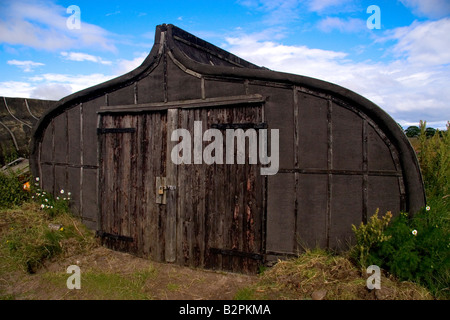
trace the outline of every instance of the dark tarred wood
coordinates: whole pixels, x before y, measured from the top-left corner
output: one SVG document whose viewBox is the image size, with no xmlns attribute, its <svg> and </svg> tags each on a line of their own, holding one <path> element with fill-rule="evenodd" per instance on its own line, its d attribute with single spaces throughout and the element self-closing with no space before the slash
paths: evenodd
<svg viewBox="0 0 450 320">
<path fill-rule="evenodd" d="M 309 78 L 270 71 L 256 66 L 170 25 L 158 26 L 153 50 L 141 67 L 121 77 L 65 98 L 41 118 L 34 129 L 30 162 L 34 174 L 40 176 L 42 187 L 56 195 L 62 187 L 73 194 L 72 208 L 87 225 L 99 231 L 105 245 L 160 261 L 168 261 L 183 265 L 241 272 L 255 272 L 260 264 L 277 257 L 296 254 L 306 247 L 318 247 L 342 250 L 352 241 L 351 225 L 367 221 L 379 207 L 381 213 L 390 210 L 396 215 L 401 210 L 417 211 L 425 202 L 422 179 L 414 151 L 397 124 L 377 106 L 356 94 L 332 84 Z M 170 158 L 171 149 L 176 143 L 169 140 L 175 127 L 187 129 L 193 134 L 194 121 L 203 121 L 202 133 L 209 128 L 218 128 L 224 133 L 229 128 L 279 129 L 279 172 L 274 176 L 260 176 L 260 165 L 216 164 L 173 165 Z M 169 179 L 167 183 L 177 188 L 166 192 L 166 204 L 156 203 L 156 177 Z"/>
</svg>

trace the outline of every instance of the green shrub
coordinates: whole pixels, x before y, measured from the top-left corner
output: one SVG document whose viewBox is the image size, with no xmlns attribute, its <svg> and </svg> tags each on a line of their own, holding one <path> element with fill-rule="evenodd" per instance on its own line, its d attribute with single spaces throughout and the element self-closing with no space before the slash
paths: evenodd
<svg viewBox="0 0 450 320">
<path fill-rule="evenodd" d="M 359 228 L 353 227 L 356 238 L 356 246 L 352 249 L 353 256 L 360 265 L 365 266 L 374 264 L 386 270 L 402 280 L 413 281 L 427 287 L 434 296 L 446 299 L 450 298 L 450 156 L 450 122 L 447 126 L 447 130 L 433 135 L 427 134 L 426 122 L 421 121 L 419 138 L 416 149 L 424 182 L 428 205 L 418 212 L 412 215 L 402 213 L 386 225 L 375 215 L 366 225 L 362 224 Z"/>
<path fill-rule="evenodd" d="M 24 183 L 19 180 L 11 171 L 6 173 L 0 173 L 0 208 L 9 208 L 20 205 L 26 201 L 30 199 L 30 193 L 24 190 Z"/>
<path fill-rule="evenodd" d="M 55 197 L 44 190 L 39 188 L 39 178 L 35 178 L 36 182 L 34 184 L 32 199 L 39 204 L 41 209 L 48 213 L 50 217 L 53 217 L 63 213 L 70 213 L 69 205 L 71 198 L 71 193 L 64 190 L 60 190 L 58 196 Z"/>
<path fill-rule="evenodd" d="M 396 217 L 384 232 L 388 240 L 378 243 L 370 252 L 367 263 L 377 265 L 387 270 L 402 280 L 414 281 L 426 287 L 436 296 L 449 297 L 450 269 L 450 259 L 449 206 L 437 201 L 418 213 L 412 218 L 403 213 Z M 447 210 L 447 214 L 443 214 L 443 210 Z"/>
<path fill-rule="evenodd" d="M 426 191 L 428 197 L 442 197 L 450 194 L 450 131 L 449 133 L 450 123 L 447 124 L 447 130 L 434 135 L 431 137 L 427 137 L 426 132 L 426 122 L 420 121 L 420 127 L 421 133 L 419 138 L 418 153 L 418 157 Z"/>
<path fill-rule="evenodd" d="M 376 213 L 372 216 L 370 218 L 367 224 L 361 223 L 359 228 L 352 224 L 352 229 L 355 235 L 357 245 L 356 243 L 351 253 L 351 257 L 359 263 L 362 267 L 366 267 L 371 264 L 367 264 L 369 256 L 373 248 L 381 243 L 386 241 L 390 239 L 390 236 L 387 236 L 384 232 L 388 225 L 392 217 L 391 212 L 387 212 L 386 215 L 381 218 L 378 217 L 379 210 L 377 209 Z"/>
<path fill-rule="evenodd" d="M 36 203 L 26 203 L 20 207 L 12 210 L 4 210 L 0 211 L 0 222 L 7 226 L 0 235 L 1 244 L 0 249 L 0 256 L 4 257 L 3 262 L 10 267 L 11 270 L 20 269 L 30 273 L 36 272 L 45 262 L 65 253 L 69 253 L 73 250 L 80 250 L 80 252 L 95 245 L 95 240 L 91 233 L 80 221 L 76 220 L 68 213 L 61 213 L 56 216 L 51 216 Z"/>
<path fill-rule="evenodd" d="M 415 146 L 422 173 L 427 199 L 427 207 L 411 215 L 402 213 L 391 221 L 385 229 L 377 217 L 371 219 L 367 225 L 362 225 L 358 228 L 352 226 L 356 237 L 356 245 L 353 251 L 353 256 L 363 266 L 374 264 L 380 266 L 400 279 L 413 281 L 427 287 L 436 297 L 450 298 L 450 165 L 450 142 L 449 123 L 446 130 L 432 136 L 427 135 L 426 122 L 421 121 L 420 126 L 421 133 Z"/>
<path fill-rule="evenodd" d="M 19 154 L 14 145 L 11 142 L 11 144 L 4 146 L 4 148 L 2 151 L 2 155 L 1 159 L 0 166 L 6 165 L 6 164 L 10 163 L 19 158 Z"/>
</svg>

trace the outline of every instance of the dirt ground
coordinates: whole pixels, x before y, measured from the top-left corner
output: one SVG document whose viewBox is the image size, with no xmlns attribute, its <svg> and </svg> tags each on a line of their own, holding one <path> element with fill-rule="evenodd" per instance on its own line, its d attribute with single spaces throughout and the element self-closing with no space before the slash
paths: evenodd
<svg viewBox="0 0 450 320">
<path fill-rule="evenodd" d="M 115 295 L 111 293 L 98 296 L 95 292 L 83 290 L 83 273 L 89 272 L 123 276 L 132 275 L 141 271 L 152 270 L 152 276 L 145 280 L 145 284 L 137 285 L 146 298 L 157 300 L 226 300 L 233 299 L 238 290 L 257 281 L 257 276 L 203 270 L 169 264 L 159 263 L 127 254 L 110 250 L 103 247 L 98 247 L 84 255 L 76 255 L 66 259 L 48 263 L 35 274 L 26 274 L 22 272 L 16 272 L 5 275 L 0 280 L 0 290 L 3 296 L 10 296 L 15 299 L 40 300 L 64 300 L 105 299 L 128 298 L 119 293 Z M 81 282 L 82 288 L 78 290 L 69 290 L 66 286 L 66 281 L 70 274 L 66 274 L 67 267 L 75 264 L 79 266 L 81 271 Z M 110 283 L 111 287 L 105 290 L 109 291 L 115 290 L 114 283 Z"/>
</svg>

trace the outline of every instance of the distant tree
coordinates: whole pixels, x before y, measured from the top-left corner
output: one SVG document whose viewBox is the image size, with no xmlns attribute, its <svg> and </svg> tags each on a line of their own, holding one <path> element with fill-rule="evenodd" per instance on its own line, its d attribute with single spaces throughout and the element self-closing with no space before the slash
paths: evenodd
<svg viewBox="0 0 450 320">
<path fill-rule="evenodd" d="M 409 126 L 405 131 L 406 136 L 410 138 L 417 137 L 419 136 L 421 131 L 419 127 L 415 126 Z"/>
<path fill-rule="evenodd" d="M 426 127 L 425 133 L 427 137 L 433 137 L 435 135 L 436 131 L 436 129 L 429 127 L 427 129 Z"/>
</svg>

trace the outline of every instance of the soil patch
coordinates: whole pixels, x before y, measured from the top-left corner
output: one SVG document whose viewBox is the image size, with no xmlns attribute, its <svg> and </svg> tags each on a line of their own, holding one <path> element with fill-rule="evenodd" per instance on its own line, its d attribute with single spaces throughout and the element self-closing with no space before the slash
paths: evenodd
<svg viewBox="0 0 450 320">
<path fill-rule="evenodd" d="M 258 280 L 257 276 L 203 270 L 169 264 L 159 263 L 102 247 L 98 247 L 86 254 L 75 255 L 65 259 L 47 263 L 45 266 L 32 275 L 21 272 L 14 272 L 7 275 L 3 274 L 0 283 L 0 292 L 3 297 L 9 297 L 14 299 L 53 300 L 135 299 L 174 300 L 232 300 L 238 290 L 253 284 Z M 71 265 L 79 265 L 81 272 L 81 290 L 68 290 L 65 283 L 71 275 L 66 273 L 67 267 Z M 89 282 L 98 287 L 101 292 L 94 290 L 89 286 Z M 133 289 L 138 293 L 130 293 Z M 104 277 L 104 284 L 100 278 Z M 116 292 L 121 290 L 130 292 Z"/>
</svg>

